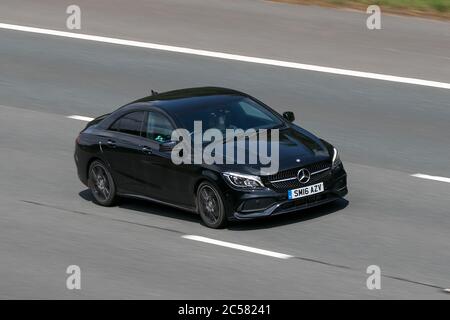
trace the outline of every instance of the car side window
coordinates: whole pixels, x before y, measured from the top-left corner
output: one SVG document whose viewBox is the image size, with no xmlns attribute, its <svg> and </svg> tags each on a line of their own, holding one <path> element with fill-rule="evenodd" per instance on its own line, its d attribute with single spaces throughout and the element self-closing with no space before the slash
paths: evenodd
<svg viewBox="0 0 450 320">
<path fill-rule="evenodd" d="M 143 131 L 143 126 L 144 122 L 145 112 L 141 111 L 129 113 L 116 120 L 110 127 L 109 130 L 116 131 L 128 134 L 137 136 L 141 136 Z"/>
<path fill-rule="evenodd" d="M 168 118 L 164 115 L 158 112 L 150 111 L 148 113 L 146 127 L 146 131 L 145 135 L 147 138 L 155 141 L 161 143 L 171 140 L 171 136 L 174 129 L 171 123 Z"/>
<path fill-rule="evenodd" d="M 121 118 L 120 118 L 114 122 L 109 128 L 110 131 L 115 131 L 120 132 L 120 126 Z"/>
</svg>

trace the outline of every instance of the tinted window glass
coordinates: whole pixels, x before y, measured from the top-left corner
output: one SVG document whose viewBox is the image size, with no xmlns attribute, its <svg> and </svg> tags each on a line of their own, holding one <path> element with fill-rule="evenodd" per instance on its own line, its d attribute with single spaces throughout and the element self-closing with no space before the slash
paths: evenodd
<svg viewBox="0 0 450 320">
<path fill-rule="evenodd" d="M 246 130 L 251 128 L 258 129 L 270 129 L 282 126 L 284 124 L 275 115 L 263 106 L 259 104 L 255 101 L 249 98 L 240 96 L 232 96 L 224 97 L 222 96 L 216 100 L 212 99 L 206 99 L 203 103 L 200 98 L 198 104 L 190 106 L 184 109 L 179 109 L 176 116 L 181 120 L 182 124 L 189 132 L 193 132 L 194 121 L 201 121 L 203 130 L 214 128 L 224 131 L 227 129 L 241 129 Z"/>
<path fill-rule="evenodd" d="M 170 141 L 173 129 L 173 127 L 168 118 L 162 114 L 158 112 L 149 112 L 148 115 L 146 133 L 146 137 L 152 140 L 159 142 L 163 142 Z"/>
<path fill-rule="evenodd" d="M 114 122 L 110 127 L 109 130 L 114 131 L 120 131 L 120 123 L 121 119 L 120 118 Z"/>
<path fill-rule="evenodd" d="M 255 119 L 255 118 L 261 121 L 266 123 L 270 123 L 272 120 L 269 114 L 265 109 L 257 108 L 256 108 L 254 103 L 248 103 L 252 101 L 248 99 L 249 100 L 243 100 L 239 102 L 238 103 L 242 110 L 245 114 L 247 116 Z"/>
<path fill-rule="evenodd" d="M 133 135 L 140 136 L 142 131 L 145 112 L 134 112 L 125 115 L 115 122 L 110 128 L 110 130 L 117 131 Z"/>
</svg>

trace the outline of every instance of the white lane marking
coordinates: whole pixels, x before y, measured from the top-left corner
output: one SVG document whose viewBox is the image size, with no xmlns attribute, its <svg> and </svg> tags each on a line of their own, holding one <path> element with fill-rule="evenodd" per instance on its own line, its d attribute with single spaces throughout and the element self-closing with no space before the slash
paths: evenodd
<svg viewBox="0 0 450 320">
<path fill-rule="evenodd" d="M 89 122 L 93 120 L 95 118 L 88 117 L 77 115 L 70 115 L 72 116 L 67 116 L 67 118 L 83 121 L 85 121 Z"/>
<path fill-rule="evenodd" d="M 221 52 L 196 49 L 146 42 L 127 40 L 123 39 L 61 31 L 56 30 L 0 23 L 0 28 L 4 29 L 42 34 L 93 41 L 121 45 L 167 51 L 195 55 L 247 62 L 268 65 L 326 73 L 349 76 L 378 80 L 418 85 L 446 89 L 450 89 L 450 83 L 441 82 L 419 79 L 367 72 L 328 67 L 278 60 L 239 55 Z"/>
<path fill-rule="evenodd" d="M 183 235 L 182 238 L 216 245 L 230 248 L 254 253 L 273 257 L 282 259 L 286 259 L 293 258 L 293 256 L 276 252 L 256 248 L 223 241 L 213 239 L 200 236 L 192 235 Z"/>
<path fill-rule="evenodd" d="M 417 173 L 419 174 L 415 174 L 411 175 L 411 176 L 419 178 L 431 180 L 443 182 L 450 183 L 450 178 L 437 176 L 433 176 L 424 174 Z"/>
</svg>

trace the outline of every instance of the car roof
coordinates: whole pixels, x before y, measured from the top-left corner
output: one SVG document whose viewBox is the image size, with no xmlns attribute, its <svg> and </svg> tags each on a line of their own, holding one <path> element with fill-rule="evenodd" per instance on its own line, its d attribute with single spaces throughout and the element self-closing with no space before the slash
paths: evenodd
<svg viewBox="0 0 450 320">
<path fill-rule="evenodd" d="M 196 105 L 206 103 L 209 101 L 216 101 L 222 99 L 226 100 L 229 96 L 249 96 L 246 94 L 232 89 L 217 87 L 198 87 L 194 88 L 189 88 L 170 91 L 156 94 L 139 99 L 128 104 L 120 108 L 121 110 L 130 108 L 130 109 L 137 105 L 147 105 L 153 107 L 157 107 L 169 113 L 180 111 L 185 108 Z"/>
</svg>

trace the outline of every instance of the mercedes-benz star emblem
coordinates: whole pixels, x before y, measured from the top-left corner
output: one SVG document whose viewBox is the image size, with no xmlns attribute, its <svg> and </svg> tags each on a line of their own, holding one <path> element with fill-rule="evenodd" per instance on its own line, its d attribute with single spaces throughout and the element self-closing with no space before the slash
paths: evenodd
<svg viewBox="0 0 450 320">
<path fill-rule="evenodd" d="M 309 183 L 311 175 L 309 170 L 307 169 L 300 169 L 298 172 L 297 177 L 298 181 L 303 184 Z"/>
</svg>

